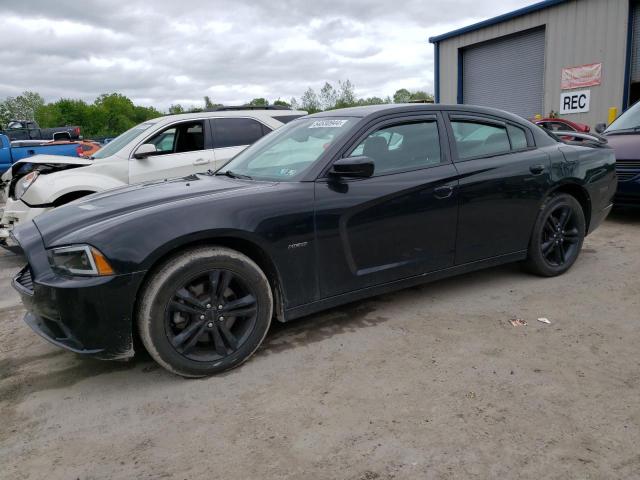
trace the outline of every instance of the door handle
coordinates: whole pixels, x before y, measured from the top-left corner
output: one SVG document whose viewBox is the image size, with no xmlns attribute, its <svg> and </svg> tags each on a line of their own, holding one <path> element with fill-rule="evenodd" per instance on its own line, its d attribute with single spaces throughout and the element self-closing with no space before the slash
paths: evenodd
<svg viewBox="0 0 640 480">
<path fill-rule="evenodd" d="M 208 163 L 208 160 L 204 158 L 199 158 L 193 161 L 193 165 L 200 165 Z"/>
<path fill-rule="evenodd" d="M 452 195 L 454 188 L 454 186 L 448 185 L 443 185 L 445 186 L 441 186 L 434 189 L 434 196 L 439 199 L 444 199 L 448 198 Z"/>
<path fill-rule="evenodd" d="M 541 164 L 537 165 L 534 165 L 530 167 L 530 172 L 535 175 L 538 175 L 544 172 L 545 170 L 545 166 Z"/>
</svg>

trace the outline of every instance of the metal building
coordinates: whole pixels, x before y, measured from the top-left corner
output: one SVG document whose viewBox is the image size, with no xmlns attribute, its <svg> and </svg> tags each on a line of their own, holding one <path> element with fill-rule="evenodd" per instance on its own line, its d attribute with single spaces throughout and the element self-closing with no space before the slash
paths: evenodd
<svg viewBox="0 0 640 480">
<path fill-rule="evenodd" d="M 435 48 L 435 102 L 476 104 L 504 109 L 532 119 L 536 114 L 546 116 L 552 111 L 567 119 L 591 125 L 607 121 L 610 107 L 615 107 L 619 113 L 640 98 L 640 0 L 546 0 L 506 14 L 429 39 Z"/>
</svg>

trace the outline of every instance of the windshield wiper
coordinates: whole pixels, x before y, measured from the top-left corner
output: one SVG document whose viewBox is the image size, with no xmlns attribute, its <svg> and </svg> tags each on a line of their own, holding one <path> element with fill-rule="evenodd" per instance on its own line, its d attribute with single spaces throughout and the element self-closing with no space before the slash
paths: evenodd
<svg viewBox="0 0 640 480">
<path fill-rule="evenodd" d="M 640 131 L 640 126 L 636 126 L 636 127 L 627 128 L 609 131 L 604 133 L 611 135 L 612 134 L 618 134 L 635 133 Z"/>
<path fill-rule="evenodd" d="M 236 178 L 252 180 L 252 177 L 248 175 L 236 173 L 231 171 L 232 170 L 227 170 L 223 172 L 218 172 L 214 175 L 224 175 L 231 178 Z"/>
</svg>

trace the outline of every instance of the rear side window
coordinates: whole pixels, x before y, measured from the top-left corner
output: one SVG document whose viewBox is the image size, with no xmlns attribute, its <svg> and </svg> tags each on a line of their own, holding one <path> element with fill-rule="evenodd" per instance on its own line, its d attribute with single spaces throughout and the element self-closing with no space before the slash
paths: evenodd
<svg viewBox="0 0 640 480">
<path fill-rule="evenodd" d="M 459 159 L 462 160 L 483 156 L 490 156 L 508 153 L 511 149 L 506 127 L 470 121 L 452 121 L 451 123 L 455 139 Z"/>
<path fill-rule="evenodd" d="M 270 129 L 254 119 L 244 118 L 219 118 L 213 120 L 214 138 L 214 148 L 220 148 L 250 145 L 263 136 L 271 131 Z"/>
<path fill-rule="evenodd" d="M 515 125 L 507 125 L 507 129 L 511 143 L 512 150 L 522 150 L 528 148 L 528 144 L 525 132 L 522 128 L 514 126 Z"/>
</svg>

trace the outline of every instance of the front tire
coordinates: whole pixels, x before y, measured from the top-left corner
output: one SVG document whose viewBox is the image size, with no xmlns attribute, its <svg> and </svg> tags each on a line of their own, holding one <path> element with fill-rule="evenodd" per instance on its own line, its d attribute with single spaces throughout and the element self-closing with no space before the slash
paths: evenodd
<svg viewBox="0 0 640 480">
<path fill-rule="evenodd" d="M 248 257 L 236 251 L 222 247 L 202 247 L 186 251 L 168 260 L 150 278 L 143 290 L 137 316 L 137 321 L 142 341 L 150 355 L 165 369 L 184 377 L 201 377 L 218 373 L 238 366 L 249 358 L 261 344 L 269 328 L 273 310 L 273 300 L 270 285 L 262 270 Z"/>
<path fill-rule="evenodd" d="M 575 262 L 581 250 L 586 230 L 584 213 L 580 204 L 573 196 L 566 194 L 558 194 L 551 197 L 545 202 L 539 214 L 531 236 L 528 251 L 528 257 L 525 263 L 526 268 L 532 273 L 542 276 L 550 277 L 559 275 L 566 272 Z"/>
</svg>

